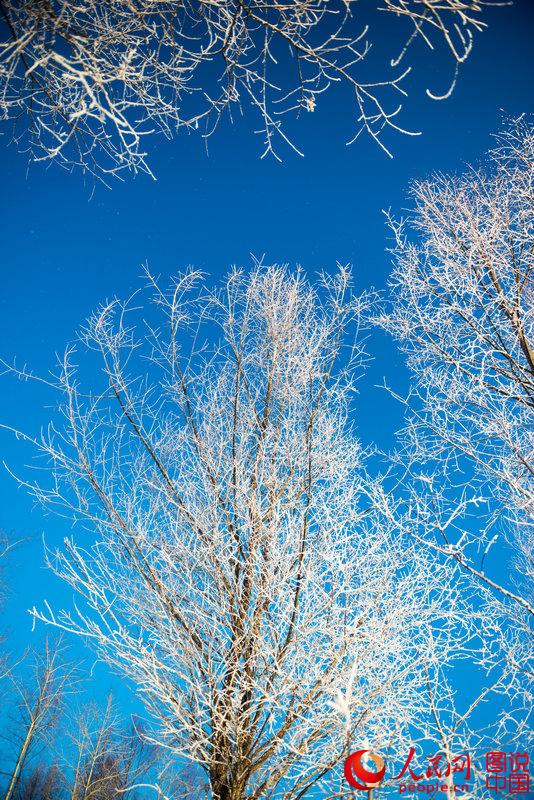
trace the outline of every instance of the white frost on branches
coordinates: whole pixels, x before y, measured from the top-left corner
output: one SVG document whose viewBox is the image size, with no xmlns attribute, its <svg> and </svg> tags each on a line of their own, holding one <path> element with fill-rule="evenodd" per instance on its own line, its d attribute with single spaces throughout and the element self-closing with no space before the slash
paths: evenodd
<svg viewBox="0 0 534 800">
<path fill-rule="evenodd" d="M 180 3 L 169 0 L 1 0 L 0 5 L 0 119 L 25 120 L 15 127 L 15 135 L 37 160 L 54 160 L 67 167 L 77 165 L 101 177 L 129 170 L 150 172 L 144 140 L 155 131 L 169 138 L 178 129 L 201 130 L 209 137 L 223 113 L 253 109 L 264 141 L 264 153 L 276 154 L 281 141 L 299 152 L 283 122 L 288 112 L 315 111 L 322 94 L 334 83 L 346 85 L 353 97 L 357 136 L 364 130 L 381 145 L 384 128 L 408 132 L 396 123 L 409 67 L 399 66 L 414 39 L 422 39 L 431 47 L 441 40 L 458 66 L 470 55 L 474 34 L 486 27 L 480 15 L 487 4 L 474 0 L 387 0 L 377 8 L 395 18 L 407 42 L 390 66 L 395 70 L 367 79 L 361 68 L 372 46 L 367 23 L 358 20 L 359 4 L 352 0 L 296 0 L 265 3 L 236 0 L 190 0 Z"/>
<path fill-rule="evenodd" d="M 366 475 L 366 459 L 349 420 L 350 399 L 363 357 L 361 327 L 374 298 L 353 295 L 346 269 L 311 288 L 301 273 L 260 266 L 247 276 L 235 270 L 219 291 L 208 292 L 194 273 L 179 278 L 168 293 L 151 280 L 156 309 L 144 308 L 145 327 L 127 306 L 112 302 L 92 316 L 80 338 L 84 354 L 67 354 L 59 377 L 64 425 L 55 425 L 39 444 L 53 472 L 52 484 L 32 486 L 41 501 L 66 511 L 78 521 L 76 536 L 48 558 L 54 570 L 71 586 L 78 598 L 75 610 L 34 612 L 38 617 L 87 638 L 105 660 L 132 681 L 159 728 L 157 742 L 204 767 L 217 800 L 303 797 L 315 787 L 338 797 L 350 792 L 339 765 L 353 743 L 367 738 L 376 749 L 405 751 L 430 712 L 427 677 L 472 653 L 477 620 L 464 601 L 463 584 L 446 564 L 437 569 L 431 550 L 414 542 L 397 519 L 396 499 Z"/>
</svg>

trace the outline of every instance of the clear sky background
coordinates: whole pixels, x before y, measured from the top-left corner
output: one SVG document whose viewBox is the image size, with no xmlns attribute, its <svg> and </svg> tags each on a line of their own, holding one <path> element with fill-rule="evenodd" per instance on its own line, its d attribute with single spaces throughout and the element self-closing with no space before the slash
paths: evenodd
<svg viewBox="0 0 534 800">
<path fill-rule="evenodd" d="M 423 90 L 444 91 L 452 69 L 450 59 L 419 46 L 410 57 L 415 69 L 411 95 L 400 122 L 424 133 L 418 137 L 389 136 L 387 142 L 396 156 L 391 160 L 368 138 L 345 147 L 354 130 L 354 112 L 347 94 L 337 88 L 321 98 L 316 113 L 305 113 L 290 126 L 305 154 L 303 159 L 282 147 L 283 164 L 269 158 L 259 160 L 263 142 L 250 132 L 255 123 L 248 118 L 224 122 L 209 142 L 208 153 L 200 136 L 183 134 L 170 142 L 159 139 L 149 143 L 156 181 L 144 175 L 113 183 L 111 189 L 55 167 L 29 166 L 26 157 L 9 144 L 9 129 L 0 136 L 2 290 L 0 298 L 0 355 L 45 374 L 91 310 L 114 294 L 123 297 L 140 285 L 142 263 L 165 278 L 193 264 L 216 280 L 234 264 L 250 266 L 252 253 L 268 262 L 300 263 L 308 273 L 335 267 L 336 261 L 354 264 L 358 287 L 385 289 L 390 265 L 382 208 L 401 213 L 409 204 L 406 192 L 411 181 L 436 171 L 460 171 L 466 162 L 476 162 L 492 144 L 492 134 L 500 128 L 503 116 L 531 111 L 534 76 L 534 0 L 517 0 L 513 7 L 488 11 L 489 30 L 477 37 L 473 53 L 461 71 L 459 83 L 448 102 L 431 102 Z M 14 552 L 6 573 L 10 590 L 3 611 L 2 629 L 9 628 L 9 647 L 16 654 L 34 637 L 27 609 L 48 599 L 53 605 L 70 604 L 71 596 L 43 566 L 42 534 L 53 545 L 66 533 L 65 523 L 42 513 L 4 470 L 0 470 L 0 527 L 11 536 L 27 540 Z M 401 359 L 385 336 L 374 335 L 369 345 L 374 360 L 357 405 L 361 435 L 366 444 L 375 440 L 384 448 L 392 447 L 401 415 L 378 385 L 386 375 L 390 384 L 402 390 L 409 381 Z M 0 377 L 0 422 L 34 433 L 46 422 L 53 397 L 37 387 Z M 0 432 L 1 459 L 20 472 L 31 459 L 29 451 L 4 432 Z M 396 51 L 383 28 L 376 56 L 394 56 Z M 117 683 L 98 666 L 96 694 Z"/>
</svg>

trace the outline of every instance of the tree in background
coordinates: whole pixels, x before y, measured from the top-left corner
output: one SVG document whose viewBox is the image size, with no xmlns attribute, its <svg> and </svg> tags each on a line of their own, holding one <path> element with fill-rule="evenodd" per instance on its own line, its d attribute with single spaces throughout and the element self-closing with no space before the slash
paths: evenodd
<svg viewBox="0 0 534 800">
<path fill-rule="evenodd" d="M 22 774 L 35 746 L 43 743 L 57 724 L 61 713 L 66 694 L 72 690 L 76 679 L 76 668 L 64 660 L 63 648 L 56 643 L 52 644 L 46 640 L 43 653 L 36 653 L 34 657 L 35 663 L 33 678 L 30 682 L 16 676 L 14 670 L 9 671 L 8 676 L 19 698 L 20 723 L 17 727 L 17 749 L 3 798 L 9 800 L 15 797 Z M 35 776 L 35 780 L 43 781 L 52 780 L 53 776 L 49 772 L 48 776 Z"/>
<path fill-rule="evenodd" d="M 152 781 L 159 772 L 173 773 L 173 766 L 158 763 L 160 754 L 143 740 L 135 727 L 129 730 L 120 717 L 118 710 L 109 697 L 103 709 L 92 701 L 86 702 L 77 713 L 72 702 L 56 726 L 44 725 L 41 731 L 42 745 L 37 763 L 24 762 L 20 768 L 16 785 L 11 796 L 15 800 L 115 800 L 119 797 L 129 800 L 139 800 L 148 796 L 153 797 Z M 172 796 L 177 800 L 186 796 L 177 792 Z"/>
<path fill-rule="evenodd" d="M 259 118 L 266 153 L 275 153 L 281 141 L 297 150 L 283 127 L 284 114 L 301 111 L 312 113 L 331 84 L 345 84 L 355 105 L 349 112 L 358 121 L 354 138 L 364 131 L 381 144 L 384 129 L 404 130 L 398 125 L 399 99 L 406 95 L 404 79 L 411 68 L 403 64 L 413 41 L 421 39 L 432 48 L 441 41 L 454 59 L 455 73 L 471 52 L 474 34 L 486 27 L 481 12 L 492 0 L 388 0 L 378 4 L 377 39 L 386 39 L 381 23 L 394 16 L 402 43 L 384 72 L 367 79 L 362 69 L 372 45 L 367 30 L 374 9 L 366 9 L 363 21 L 358 20 L 359 4 L 353 0 L 297 0 L 288 4 L 277 0 L 269 4 L 224 0 L 177 3 L 170 0 L 118 0 L 71 2 L 67 0 L 1 0 L 0 12 L 3 34 L 0 40 L 0 118 L 19 120 L 24 113 L 28 124 L 27 136 L 16 126 L 15 131 L 37 160 L 55 160 L 68 167 L 76 164 L 100 176 L 125 170 L 150 170 L 143 140 L 154 130 L 168 137 L 177 130 L 202 128 L 206 137 L 213 131 L 223 113 L 251 107 Z"/>
<path fill-rule="evenodd" d="M 65 795 L 65 780 L 64 776 L 56 764 L 48 766 L 43 763 L 39 763 L 26 775 L 23 771 L 13 796 L 14 800 L 61 800 Z"/>
<path fill-rule="evenodd" d="M 139 783 L 145 782 L 155 764 L 157 755 L 154 749 L 144 742 L 135 727 L 130 731 L 125 729 L 111 696 L 109 696 L 104 710 L 93 704 L 84 705 L 77 715 L 76 724 L 67 730 L 67 737 L 72 742 L 66 747 L 67 753 L 75 753 L 74 757 L 64 754 L 67 766 L 65 771 L 69 776 L 69 787 L 68 800 L 110 800 L 119 796 L 127 800 L 138 800 L 139 795 L 134 787 Z"/>
<path fill-rule="evenodd" d="M 86 357 L 76 369 L 68 352 L 58 379 L 64 423 L 38 443 L 54 475 L 51 486 L 32 486 L 41 501 L 67 510 L 89 527 L 89 542 L 67 540 L 62 551 L 49 555 L 50 566 L 80 595 L 79 610 L 34 614 L 88 639 L 107 662 L 131 679 L 159 727 L 156 742 L 204 769 L 215 800 L 303 797 L 317 791 L 343 796 L 349 792 L 338 765 L 352 743 L 366 738 L 377 748 L 407 750 L 419 718 L 431 712 L 426 691 L 428 674 L 468 650 L 477 630 L 462 597 L 463 585 L 446 565 L 436 572 L 431 550 L 410 540 L 397 519 L 394 497 L 366 476 L 366 459 L 349 419 L 350 399 L 363 362 L 361 327 L 374 299 L 353 294 L 346 269 L 312 287 L 301 273 L 260 266 L 247 275 L 234 270 L 219 290 L 209 292 L 194 273 L 179 278 L 168 293 L 152 281 L 155 309 L 145 306 L 139 328 L 127 306 L 114 302 L 97 311 L 80 335 Z"/>
</svg>

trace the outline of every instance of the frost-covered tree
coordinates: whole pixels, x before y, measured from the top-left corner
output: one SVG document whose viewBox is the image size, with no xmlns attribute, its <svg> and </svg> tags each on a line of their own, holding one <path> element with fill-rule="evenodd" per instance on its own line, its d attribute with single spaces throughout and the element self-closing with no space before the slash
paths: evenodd
<svg viewBox="0 0 534 800">
<path fill-rule="evenodd" d="M 474 702 L 491 705 L 492 715 L 485 725 L 473 726 L 468 702 L 461 706 L 454 678 L 429 679 L 429 697 L 436 694 L 434 740 L 446 748 L 450 737 L 466 726 L 472 730 L 465 740 L 476 753 L 495 745 L 528 747 L 533 669 L 532 620 L 534 457 L 534 241 L 533 185 L 534 139 L 531 122 L 524 118 L 511 123 L 483 166 L 454 177 L 438 175 L 414 186 L 415 210 L 403 224 L 390 220 L 395 237 L 392 306 L 378 321 L 395 336 L 407 357 L 414 381 L 406 403 L 407 423 L 399 459 L 409 466 L 410 478 L 403 484 L 413 540 L 431 547 L 446 562 L 487 589 L 484 599 L 476 595 L 474 603 L 484 621 L 480 632 L 487 643 L 481 663 L 488 676 Z"/>
<path fill-rule="evenodd" d="M 427 484 L 435 489 L 434 506 L 425 509 L 431 519 L 448 504 L 439 488 L 457 486 L 455 514 L 436 525 L 437 545 L 470 572 L 531 614 L 534 489 L 534 211 L 533 203 L 534 137 L 531 122 L 523 118 L 511 124 L 489 156 L 489 164 L 456 177 L 438 176 L 414 185 L 415 210 L 407 225 L 393 222 L 395 267 L 392 280 L 393 310 L 380 322 L 395 335 L 406 355 L 414 377 L 407 445 L 410 456 L 436 470 L 435 481 L 427 473 Z M 515 552 L 515 573 L 504 586 L 500 575 L 487 574 L 491 561 L 489 550 L 498 537 L 505 537 Z M 463 514 L 475 508 L 476 524 L 462 526 Z M 448 473 L 449 481 L 443 481 L 442 470 Z"/>
<path fill-rule="evenodd" d="M 218 290 L 208 290 L 194 273 L 180 277 L 168 292 L 151 282 L 155 305 L 110 303 L 90 318 L 79 339 L 83 354 L 68 351 L 57 380 L 63 416 L 39 443 L 54 480 L 32 486 L 39 499 L 74 516 L 77 532 L 48 561 L 78 596 L 75 608 L 34 614 L 91 642 L 102 658 L 132 681 L 158 727 L 152 740 L 203 768 L 214 800 L 293 799 L 309 796 L 349 796 L 340 765 L 349 748 L 364 740 L 380 751 L 407 750 L 422 719 L 429 714 L 428 675 L 473 651 L 474 627 L 462 595 L 463 586 L 447 565 L 436 571 L 432 551 L 413 540 L 397 517 L 395 496 L 366 475 L 366 458 L 351 422 L 351 396 L 362 365 L 361 324 L 373 298 L 353 294 L 346 269 L 311 287 L 301 272 L 259 266 L 248 275 L 234 270 Z"/>
<path fill-rule="evenodd" d="M 126 170 L 150 170 L 144 143 L 154 131 L 169 137 L 178 129 L 197 130 L 208 137 L 223 115 L 250 109 L 259 121 L 266 153 L 276 153 L 279 143 L 292 144 L 293 136 L 283 123 L 287 114 L 313 112 L 332 83 L 346 86 L 356 128 L 349 137 L 364 131 L 381 143 L 384 129 L 402 130 L 398 122 L 399 100 L 406 95 L 407 53 L 415 39 L 433 47 L 440 42 L 453 58 L 452 77 L 471 52 L 474 34 L 485 28 L 483 10 L 494 0 L 386 0 L 363 10 L 355 0 L 275 0 L 269 4 L 236 0 L 201 0 L 176 4 L 173 0 L 79 0 L 1 0 L 0 5 L 0 118 L 25 121 L 15 126 L 14 135 L 39 160 L 56 161 L 68 167 L 74 164 L 101 176 Z M 373 38 L 390 39 L 389 19 L 400 33 L 382 73 L 368 72 L 367 61 Z"/>
</svg>

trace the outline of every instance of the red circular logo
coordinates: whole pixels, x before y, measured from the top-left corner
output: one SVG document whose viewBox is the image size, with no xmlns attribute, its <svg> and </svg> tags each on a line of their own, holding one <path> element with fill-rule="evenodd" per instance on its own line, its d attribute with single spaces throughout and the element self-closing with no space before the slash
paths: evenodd
<svg viewBox="0 0 534 800">
<path fill-rule="evenodd" d="M 378 785 L 385 775 L 385 764 L 382 758 L 368 750 L 363 749 L 350 754 L 346 760 L 344 766 L 344 775 L 351 787 L 360 790 L 368 790 L 373 788 Z M 366 754 L 374 762 L 377 768 L 376 772 L 370 771 L 365 768 L 362 763 L 362 757 Z"/>
</svg>

